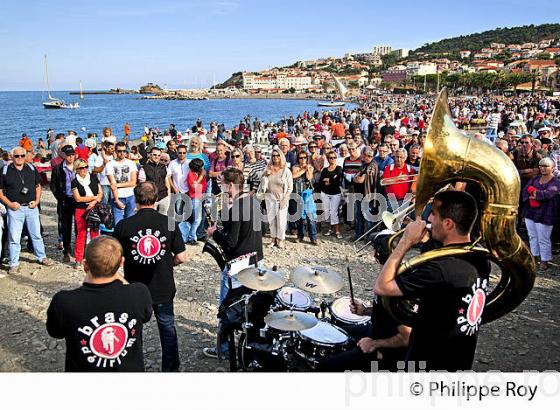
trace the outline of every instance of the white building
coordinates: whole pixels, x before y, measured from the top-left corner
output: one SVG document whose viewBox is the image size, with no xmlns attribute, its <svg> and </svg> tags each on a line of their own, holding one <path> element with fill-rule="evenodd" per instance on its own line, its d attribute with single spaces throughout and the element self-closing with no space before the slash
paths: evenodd
<svg viewBox="0 0 560 410">
<path fill-rule="evenodd" d="M 308 76 L 304 76 L 281 74 L 266 76 L 248 73 L 243 73 L 243 89 L 288 89 L 293 87 L 297 91 L 305 90 L 311 88 L 312 84 L 312 79 Z"/>
<path fill-rule="evenodd" d="M 371 52 L 375 55 L 379 55 L 380 56 L 388 54 L 392 51 L 392 47 L 388 45 L 377 45 L 373 47 L 373 51 Z"/>
<path fill-rule="evenodd" d="M 409 56 L 410 50 L 411 49 L 403 48 L 401 49 L 396 49 L 391 51 L 391 54 L 393 54 L 397 56 L 397 58 L 405 58 Z"/>
<path fill-rule="evenodd" d="M 430 62 L 421 62 L 413 61 L 406 64 L 406 70 L 408 75 L 420 75 L 437 74 L 437 64 Z"/>
</svg>

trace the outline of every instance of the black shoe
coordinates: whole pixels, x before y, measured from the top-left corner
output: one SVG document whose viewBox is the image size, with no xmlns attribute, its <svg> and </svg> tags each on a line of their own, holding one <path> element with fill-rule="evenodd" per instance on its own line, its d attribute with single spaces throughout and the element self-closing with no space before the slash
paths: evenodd
<svg viewBox="0 0 560 410">
<path fill-rule="evenodd" d="M 207 357 L 211 358 L 218 359 L 217 349 L 214 347 L 210 347 L 212 348 L 203 348 L 203 354 Z M 229 360 L 229 353 L 227 352 L 223 352 L 225 353 L 221 353 L 221 358 L 225 360 Z"/>
<path fill-rule="evenodd" d="M 205 242 L 207 239 L 208 238 L 207 235 L 203 235 L 198 237 L 197 236 L 197 241 Z"/>
</svg>

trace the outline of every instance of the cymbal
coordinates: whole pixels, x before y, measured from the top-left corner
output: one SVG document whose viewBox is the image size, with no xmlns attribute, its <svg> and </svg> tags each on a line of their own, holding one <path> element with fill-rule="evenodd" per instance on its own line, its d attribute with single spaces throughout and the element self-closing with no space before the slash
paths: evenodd
<svg viewBox="0 0 560 410">
<path fill-rule="evenodd" d="M 298 331 L 312 328 L 317 324 L 318 320 L 313 316 L 304 312 L 285 310 L 287 311 L 281 311 L 270 313 L 265 317 L 265 323 L 272 328 L 284 331 Z"/>
<path fill-rule="evenodd" d="M 284 285 L 286 281 L 282 272 L 261 268 L 250 267 L 242 270 L 237 274 L 237 278 L 241 284 L 251 289 L 259 291 L 270 291 L 278 289 Z"/>
<path fill-rule="evenodd" d="M 341 275 L 333 270 L 324 267 L 316 266 L 301 266 L 296 268 L 292 272 L 290 277 L 292 282 L 298 287 L 307 291 L 320 294 L 330 294 L 336 292 L 342 288 L 344 283 Z"/>
</svg>

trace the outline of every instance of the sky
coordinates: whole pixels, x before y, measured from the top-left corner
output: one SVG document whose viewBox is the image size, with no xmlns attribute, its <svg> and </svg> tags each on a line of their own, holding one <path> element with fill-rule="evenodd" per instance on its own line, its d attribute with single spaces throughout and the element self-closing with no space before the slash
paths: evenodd
<svg viewBox="0 0 560 410">
<path fill-rule="evenodd" d="M 50 86 L 52 90 L 78 89 L 81 80 L 85 90 L 99 90 L 119 87 L 135 89 L 149 81 L 171 89 L 207 87 L 225 80 L 235 71 L 253 71 L 291 64 L 296 61 L 332 56 L 341 56 L 348 52 L 370 52 L 375 44 L 388 44 L 396 48 L 416 48 L 426 43 L 501 27 L 560 22 L 560 2 L 549 0 L 392 1 L 226 0 L 221 1 L 159 0 L 92 0 L 88 1 L 46 0 L 0 0 L 0 90 L 45 90 L 43 54 L 48 54 Z"/>
</svg>

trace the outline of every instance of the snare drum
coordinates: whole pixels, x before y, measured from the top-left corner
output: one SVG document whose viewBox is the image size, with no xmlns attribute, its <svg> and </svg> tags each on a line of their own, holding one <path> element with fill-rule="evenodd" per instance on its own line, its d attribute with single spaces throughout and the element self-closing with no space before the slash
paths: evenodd
<svg viewBox="0 0 560 410">
<path fill-rule="evenodd" d="M 327 322 L 319 321 L 317 325 L 309 329 L 297 332 L 297 338 L 295 352 L 309 363 L 313 368 L 323 360 L 333 355 L 344 351 L 348 349 L 350 339 L 345 331 Z"/>
<path fill-rule="evenodd" d="M 282 310 L 283 309 L 290 309 L 293 305 L 293 310 L 300 311 L 305 311 L 312 306 L 312 300 L 308 293 L 304 291 L 297 288 L 291 287 L 283 287 L 277 291 L 276 296 L 277 307 Z"/>
<path fill-rule="evenodd" d="M 342 297 L 337 299 L 330 305 L 329 309 L 331 316 L 331 322 L 336 325 L 343 327 L 347 325 L 367 326 L 370 322 L 370 317 L 357 315 L 350 311 L 350 305 L 351 297 Z M 357 303 L 363 303 L 360 299 L 354 298 Z"/>
</svg>

